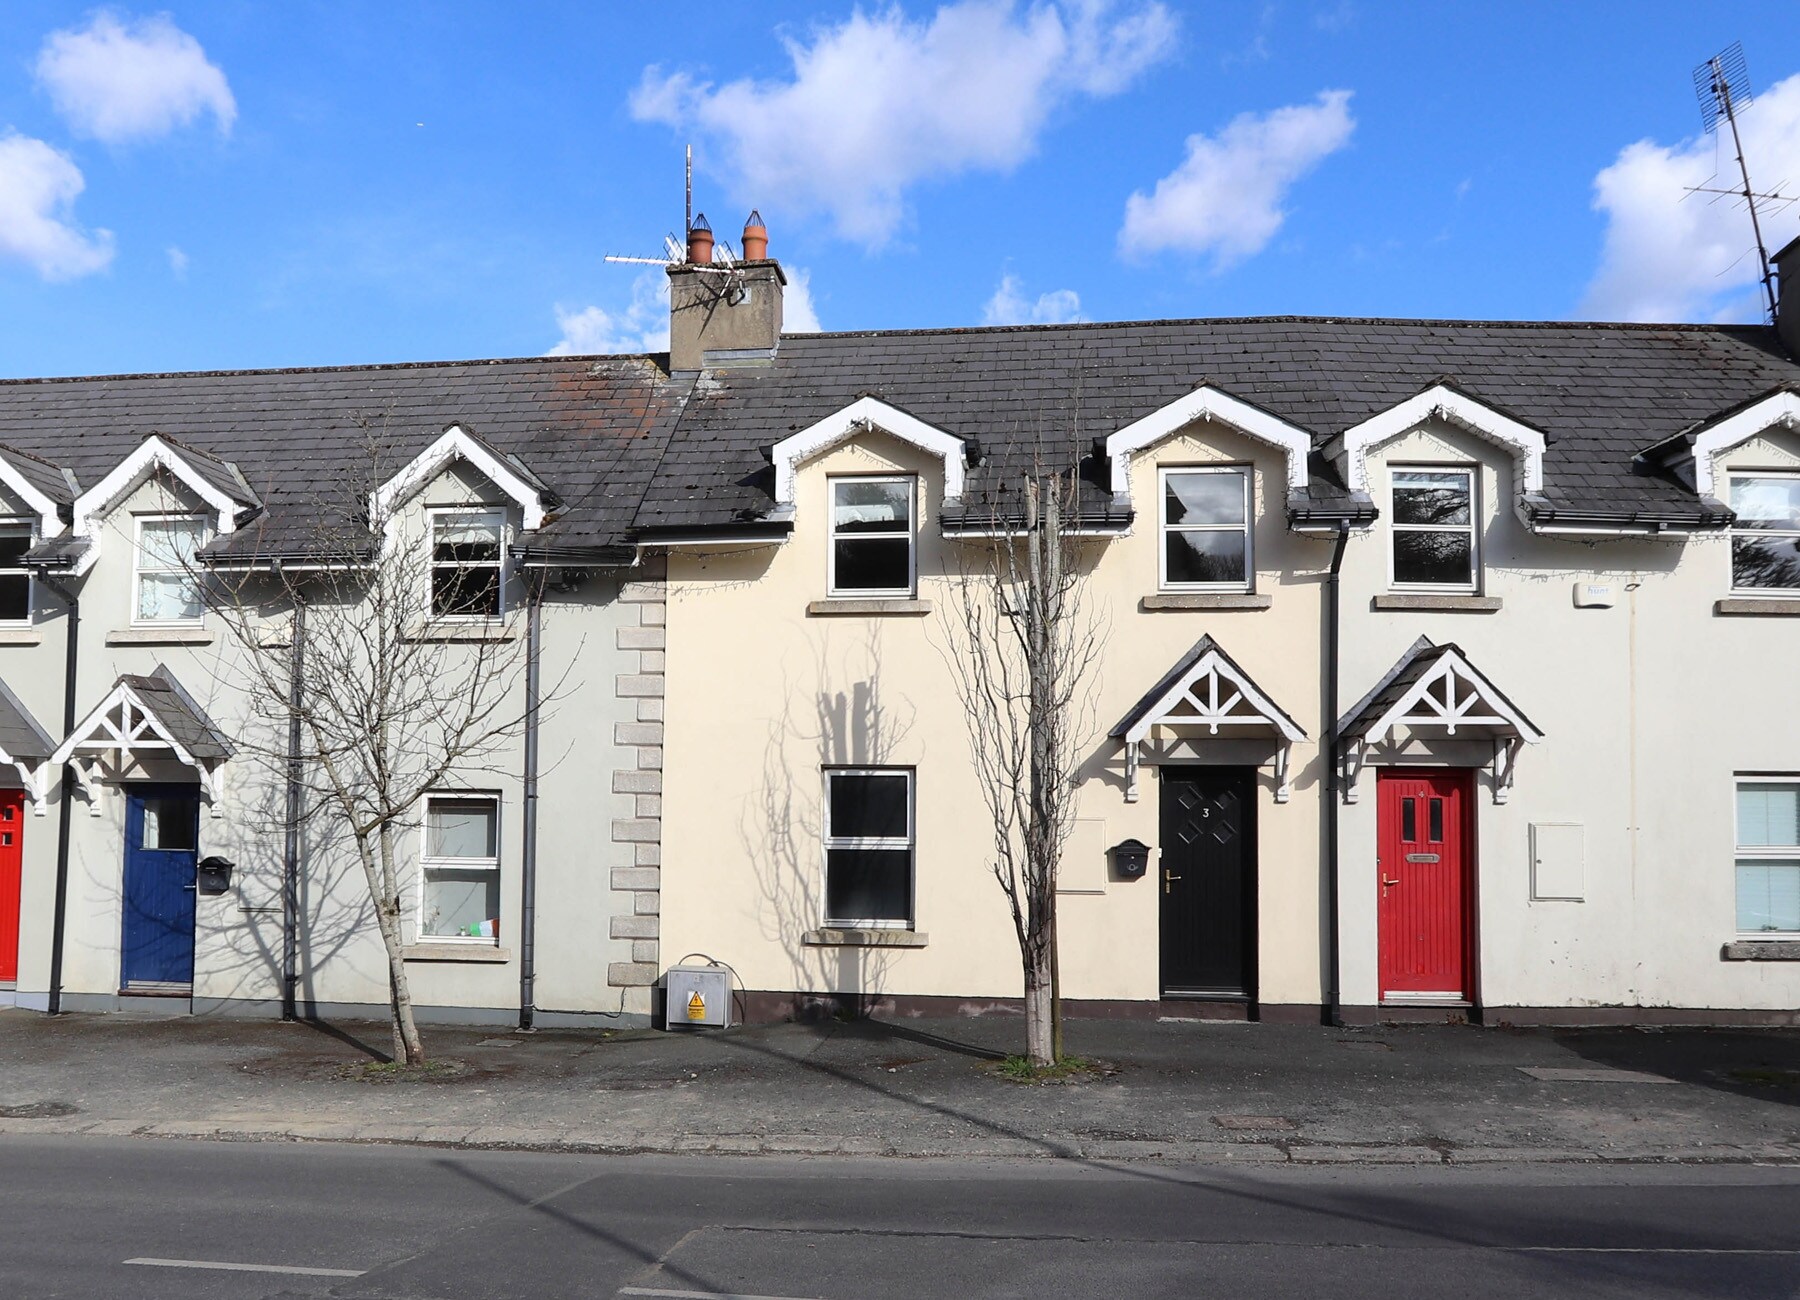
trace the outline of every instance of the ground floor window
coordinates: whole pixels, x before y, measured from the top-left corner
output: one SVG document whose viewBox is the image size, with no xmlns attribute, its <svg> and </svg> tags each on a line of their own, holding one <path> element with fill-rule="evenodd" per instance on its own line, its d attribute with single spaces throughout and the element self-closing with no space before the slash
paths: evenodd
<svg viewBox="0 0 1800 1300">
<path fill-rule="evenodd" d="M 428 795 L 425 802 L 423 871 L 420 934 L 424 938 L 498 940 L 500 920 L 499 803 L 497 796 L 458 793 Z"/>
<path fill-rule="evenodd" d="M 1800 932 L 1800 778 L 1739 778 L 1736 791 L 1736 900 L 1738 932 L 1746 935 Z"/>
<path fill-rule="evenodd" d="M 825 923 L 834 926 L 910 927 L 913 920 L 913 771 L 901 768 L 827 769 L 825 847 L 826 864 Z"/>
</svg>

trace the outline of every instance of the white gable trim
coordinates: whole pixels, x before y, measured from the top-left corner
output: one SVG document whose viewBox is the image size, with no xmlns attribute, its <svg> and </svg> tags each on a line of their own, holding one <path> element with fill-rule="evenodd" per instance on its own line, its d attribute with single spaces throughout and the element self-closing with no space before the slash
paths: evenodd
<svg viewBox="0 0 1800 1300">
<path fill-rule="evenodd" d="M 542 527 L 548 511 L 541 491 L 520 475 L 518 471 L 458 425 L 451 425 L 428 447 L 370 494 L 370 518 L 384 527 L 397 511 L 458 459 L 468 462 L 520 507 L 523 531 L 534 531 Z"/>
<path fill-rule="evenodd" d="M 57 504 L 24 478 L 7 458 L 0 456 L 0 483 L 16 495 L 39 520 L 37 536 L 39 540 L 51 538 L 61 534 L 65 527 L 58 514 Z"/>
<path fill-rule="evenodd" d="M 1203 420 L 1213 420 L 1282 451 L 1286 457 L 1288 490 L 1304 489 L 1308 483 L 1308 458 L 1311 448 L 1310 434 L 1281 418 L 1206 384 L 1120 429 L 1107 438 L 1104 449 L 1110 465 L 1111 487 L 1115 496 L 1129 501 L 1132 456 L 1169 438 L 1190 425 Z"/>
<path fill-rule="evenodd" d="M 96 775 L 99 766 L 109 754 L 117 755 L 118 763 L 146 754 L 172 757 L 195 772 L 203 793 L 217 816 L 220 791 L 217 769 L 198 760 L 172 736 L 127 682 L 121 682 L 75 727 L 50 758 L 52 765 L 69 764 L 84 795 L 90 800 L 91 815 L 100 815 Z"/>
<path fill-rule="evenodd" d="M 873 397 L 865 397 L 774 444 L 770 454 L 776 471 L 775 495 L 778 508 L 791 510 L 794 506 L 796 476 L 799 465 L 867 432 L 883 432 L 939 458 L 943 464 L 945 500 L 959 499 L 964 493 L 967 446 L 961 438 Z"/>
<path fill-rule="evenodd" d="M 1776 430 L 1800 434 L 1800 396 L 1789 391 L 1774 394 L 1696 434 L 1692 450 L 1696 493 L 1702 497 L 1717 497 L 1716 461 L 1719 456 L 1766 432 Z"/>
<path fill-rule="evenodd" d="M 160 469 L 176 478 L 204 502 L 217 515 L 217 533 L 224 534 L 234 531 L 237 511 L 248 503 L 236 501 L 222 492 L 194 470 L 176 448 L 156 434 L 146 439 L 116 467 L 90 489 L 77 498 L 73 506 L 74 534 L 98 539 L 98 523 L 155 471 Z"/>
<path fill-rule="evenodd" d="M 1441 383 L 1346 430 L 1341 436 L 1347 466 L 1347 483 L 1352 492 L 1369 492 L 1367 457 L 1369 452 L 1437 417 L 1511 451 L 1518 466 L 1518 493 L 1531 494 L 1542 492 L 1545 439 L 1539 431 Z"/>
</svg>

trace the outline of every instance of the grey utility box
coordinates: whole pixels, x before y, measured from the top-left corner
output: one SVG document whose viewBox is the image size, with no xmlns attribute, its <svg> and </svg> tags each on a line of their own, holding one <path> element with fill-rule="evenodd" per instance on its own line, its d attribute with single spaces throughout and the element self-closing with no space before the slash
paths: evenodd
<svg viewBox="0 0 1800 1300">
<path fill-rule="evenodd" d="M 718 965 L 684 965 L 669 968 L 666 976 L 665 1028 L 726 1027 L 731 1023 L 731 978 L 728 968 Z"/>
</svg>

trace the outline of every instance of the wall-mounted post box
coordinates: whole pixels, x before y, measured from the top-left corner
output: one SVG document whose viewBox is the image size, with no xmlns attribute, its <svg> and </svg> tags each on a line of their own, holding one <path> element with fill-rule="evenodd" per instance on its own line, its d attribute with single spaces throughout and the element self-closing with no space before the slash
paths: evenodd
<svg viewBox="0 0 1800 1300">
<path fill-rule="evenodd" d="M 196 867 L 196 883 L 200 893 L 212 895 L 222 894 L 229 889 L 231 876 L 235 864 L 226 858 L 214 855 L 201 859 Z"/>
<path fill-rule="evenodd" d="M 1120 843 L 1111 850 L 1114 870 L 1120 878 L 1128 880 L 1140 878 L 1147 872 L 1150 846 L 1132 837 Z"/>
</svg>

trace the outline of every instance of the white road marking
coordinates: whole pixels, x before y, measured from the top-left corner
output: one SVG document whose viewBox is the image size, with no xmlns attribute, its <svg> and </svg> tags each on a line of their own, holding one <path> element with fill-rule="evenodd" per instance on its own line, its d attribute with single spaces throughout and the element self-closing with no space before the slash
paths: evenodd
<svg viewBox="0 0 1800 1300">
<path fill-rule="evenodd" d="M 622 1296 L 658 1298 L 662 1300 L 799 1300 L 793 1297 L 781 1297 L 728 1293 L 717 1293 L 686 1290 L 626 1287 L 621 1289 L 615 1294 Z"/>
<path fill-rule="evenodd" d="M 1576 1253 L 1710 1256 L 1715 1255 L 1768 1255 L 1779 1256 L 1800 1255 L 1800 1249 L 1782 1248 L 1689 1248 L 1667 1247 L 1614 1248 L 1567 1246 L 1520 1246 L 1516 1247 L 1497 1247 L 1496 1249 L 1521 1253 Z"/>
<path fill-rule="evenodd" d="M 299 1275 L 352 1278 L 362 1276 L 366 1270 L 357 1270 L 215 1261 L 208 1261 L 137 1257 L 122 1261 L 127 1265 Z"/>
</svg>

